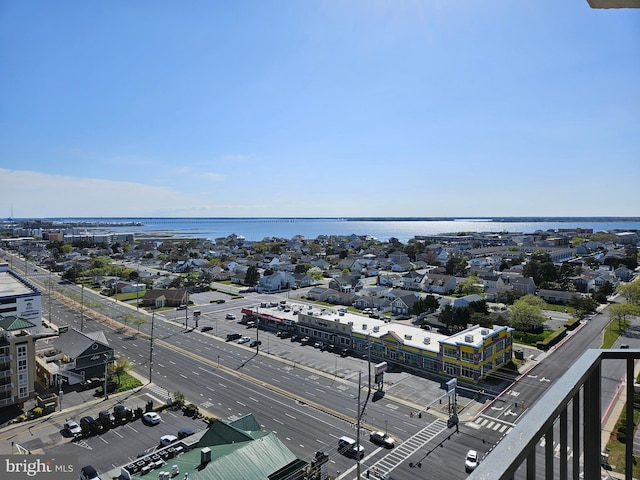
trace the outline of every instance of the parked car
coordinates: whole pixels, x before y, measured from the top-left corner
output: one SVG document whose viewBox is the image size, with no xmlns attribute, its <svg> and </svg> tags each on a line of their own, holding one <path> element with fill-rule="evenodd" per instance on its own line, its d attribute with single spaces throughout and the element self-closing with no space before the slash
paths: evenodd
<svg viewBox="0 0 640 480">
<path fill-rule="evenodd" d="M 106 410 L 103 410 L 99 412 L 98 417 L 98 421 L 101 425 L 103 429 L 107 429 L 114 425 L 116 421 L 115 417 L 110 411 Z"/>
<path fill-rule="evenodd" d="M 96 470 L 93 466 L 89 465 L 85 465 L 87 466 L 82 467 L 80 471 L 80 480 L 89 480 L 96 479 L 98 478 L 98 474 Z"/>
<path fill-rule="evenodd" d="M 477 451 L 473 450 L 469 450 L 466 455 L 465 460 L 465 471 L 468 472 L 475 470 L 479 463 Z"/>
<path fill-rule="evenodd" d="M 395 445 L 395 440 L 384 432 L 377 431 L 375 432 L 371 432 L 370 437 L 370 441 L 374 443 L 385 447 L 386 448 L 393 448 Z"/>
<path fill-rule="evenodd" d="M 100 428 L 98 422 L 91 416 L 85 416 L 80 419 L 80 424 L 83 434 L 88 435 L 92 435 L 97 434 Z"/>
<path fill-rule="evenodd" d="M 250 337 L 244 336 L 237 341 L 238 344 L 243 344 L 251 341 Z"/>
<path fill-rule="evenodd" d="M 213 327 L 211 326 L 204 326 L 202 327 L 201 328 L 201 332 L 205 332 L 213 330 Z"/>
<path fill-rule="evenodd" d="M 223 299 L 218 299 L 216 303 L 219 304 L 224 304 L 226 301 Z"/>
<path fill-rule="evenodd" d="M 194 434 L 195 433 L 193 430 L 186 428 L 185 428 L 178 431 L 178 439 L 182 439 Z"/>
<path fill-rule="evenodd" d="M 64 423 L 63 428 L 66 433 L 71 436 L 76 436 L 81 434 L 82 433 L 82 429 L 78 423 L 73 420 L 69 420 Z"/>
<path fill-rule="evenodd" d="M 168 435 L 163 435 L 160 439 L 160 445 L 163 447 L 167 446 L 173 443 L 179 439 L 174 435 L 166 434 Z"/>
<path fill-rule="evenodd" d="M 315 342 L 313 346 L 315 347 L 313 348 L 323 349 L 324 346 L 323 342 Z"/>
<path fill-rule="evenodd" d="M 234 320 L 236 319 L 236 315 L 229 313 L 227 313 L 225 317 L 226 319 L 230 320 Z"/>
<path fill-rule="evenodd" d="M 125 422 L 131 419 L 133 415 L 132 410 L 122 404 L 118 404 L 114 406 L 113 411 L 116 422 Z"/>
<path fill-rule="evenodd" d="M 161 422 L 161 418 L 159 414 L 155 412 L 147 412 L 143 414 L 142 418 L 143 422 L 149 425 L 156 425 L 160 423 Z"/>
<path fill-rule="evenodd" d="M 226 341 L 231 341 L 239 339 L 243 336 L 242 335 L 238 333 L 229 333 L 231 334 L 227 334 Z"/>
<path fill-rule="evenodd" d="M 251 342 L 250 347 L 256 347 L 262 343 L 261 341 L 256 341 L 258 340 Z"/>
<path fill-rule="evenodd" d="M 187 309 L 187 305 L 181 305 L 177 307 L 176 310 L 178 310 L 178 311 Z"/>
<path fill-rule="evenodd" d="M 299 335 L 293 335 L 290 337 L 290 341 L 293 342 L 298 342 L 302 339 L 301 338 Z"/>
</svg>

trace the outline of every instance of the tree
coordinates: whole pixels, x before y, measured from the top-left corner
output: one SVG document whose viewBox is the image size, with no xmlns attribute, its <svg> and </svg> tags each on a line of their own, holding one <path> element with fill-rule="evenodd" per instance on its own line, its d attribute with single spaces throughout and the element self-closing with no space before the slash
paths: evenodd
<svg viewBox="0 0 640 480">
<path fill-rule="evenodd" d="M 460 295 L 465 295 L 478 294 L 482 293 L 484 289 L 482 281 L 478 277 L 477 272 L 473 272 L 472 274 L 462 280 L 456 287 L 456 293 Z"/>
<path fill-rule="evenodd" d="M 120 377 L 128 372 L 131 368 L 131 363 L 127 358 L 123 357 L 118 357 L 115 362 L 109 365 L 109 373 L 116 376 L 118 380 L 118 384 L 120 384 Z"/>
<path fill-rule="evenodd" d="M 311 264 L 307 263 L 299 263 L 295 265 L 294 273 L 297 274 L 306 274 L 308 270 L 312 268 L 313 267 Z"/>
<path fill-rule="evenodd" d="M 625 284 L 618 286 L 618 293 L 624 298 L 627 303 L 636 304 L 640 304 L 640 280 L 636 279 L 636 280 L 630 283 Z"/>
<path fill-rule="evenodd" d="M 595 312 L 598 305 L 598 303 L 593 297 L 589 296 L 584 296 L 574 295 L 568 300 L 568 305 L 576 309 L 576 313 L 580 316 Z"/>
<path fill-rule="evenodd" d="M 628 303 L 618 303 L 612 304 L 609 308 L 609 315 L 611 320 L 613 321 L 617 320 L 618 322 L 619 331 L 621 331 L 623 326 L 627 321 L 629 316 L 636 316 L 640 315 L 640 305 Z"/>
<path fill-rule="evenodd" d="M 136 326 L 139 333 L 141 325 L 146 324 L 148 321 L 146 317 L 140 316 L 135 316 L 132 320 L 132 324 Z"/>
<path fill-rule="evenodd" d="M 185 394 L 179 391 L 177 391 L 173 393 L 173 404 L 179 407 L 182 407 L 185 403 Z"/>
<path fill-rule="evenodd" d="M 468 259 L 459 255 L 452 255 L 448 260 L 445 267 L 447 274 L 451 275 L 458 276 L 466 274 L 467 267 L 468 263 Z"/>
<path fill-rule="evenodd" d="M 256 266 L 249 266 L 246 273 L 245 279 L 245 283 L 248 285 L 253 287 L 253 286 L 257 285 L 260 279 L 260 273 L 257 268 Z"/>
<path fill-rule="evenodd" d="M 531 295 L 526 295 L 526 296 L 514 302 L 510 309 L 510 320 L 511 326 L 519 330 L 530 331 L 540 327 L 545 318 L 539 305 L 536 305 L 529 297 L 538 298 Z"/>
<path fill-rule="evenodd" d="M 321 280 L 323 279 L 323 275 L 322 270 L 318 267 L 313 267 L 308 270 L 307 271 L 306 273 L 315 280 Z"/>
<path fill-rule="evenodd" d="M 429 294 L 424 297 L 417 300 L 412 307 L 412 314 L 419 315 L 425 312 L 432 312 L 436 310 L 439 305 L 438 301 L 433 295 Z"/>
</svg>

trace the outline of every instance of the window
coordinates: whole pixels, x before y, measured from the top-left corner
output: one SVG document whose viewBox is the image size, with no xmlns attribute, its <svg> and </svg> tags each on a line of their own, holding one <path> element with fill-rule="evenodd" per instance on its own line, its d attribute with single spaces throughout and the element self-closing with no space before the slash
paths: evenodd
<svg viewBox="0 0 640 480">
<path fill-rule="evenodd" d="M 28 387 L 26 386 L 20 386 L 19 389 L 19 398 L 23 398 L 28 397 Z"/>
<path fill-rule="evenodd" d="M 496 343 L 495 346 L 496 351 L 500 351 L 504 349 L 504 339 L 502 339 Z"/>
<path fill-rule="evenodd" d="M 492 356 L 494 352 L 494 347 L 492 346 L 486 346 L 484 352 L 484 358 L 486 359 Z"/>
<path fill-rule="evenodd" d="M 472 379 L 474 378 L 475 370 L 467 367 L 462 367 L 461 370 L 461 376 Z"/>
<path fill-rule="evenodd" d="M 24 385 L 28 383 L 28 375 L 25 373 L 19 373 L 18 376 L 18 381 L 19 385 Z"/>
<path fill-rule="evenodd" d="M 456 348 L 448 347 L 443 347 L 443 355 L 446 357 L 453 358 L 457 358 L 456 353 Z"/>
<path fill-rule="evenodd" d="M 474 362 L 474 353 L 472 352 L 461 351 L 461 359 L 463 362 L 472 363 Z"/>
<path fill-rule="evenodd" d="M 27 345 L 23 345 L 25 344 L 21 345 L 17 345 L 16 347 L 17 357 L 20 358 L 26 358 L 27 354 Z"/>
<path fill-rule="evenodd" d="M 27 360 L 25 359 L 19 359 L 18 362 L 18 371 L 26 371 L 27 369 Z"/>
</svg>

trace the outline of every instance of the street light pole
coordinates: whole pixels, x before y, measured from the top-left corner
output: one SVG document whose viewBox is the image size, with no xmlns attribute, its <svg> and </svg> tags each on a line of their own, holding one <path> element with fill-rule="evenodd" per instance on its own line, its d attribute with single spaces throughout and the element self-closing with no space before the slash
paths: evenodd
<svg viewBox="0 0 640 480">
<path fill-rule="evenodd" d="M 103 355 L 105 359 L 104 366 L 105 364 L 104 375 L 104 400 L 108 400 L 108 391 L 107 387 L 108 371 L 108 367 L 109 355 L 105 353 Z"/>
<path fill-rule="evenodd" d="M 153 382 L 152 381 L 153 356 L 153 350 L 154 328 L 155 309 L 154 307 L 152 311 L 151 334 L 150 341 L 149 364 L 149 383 Z"/>
</svg>

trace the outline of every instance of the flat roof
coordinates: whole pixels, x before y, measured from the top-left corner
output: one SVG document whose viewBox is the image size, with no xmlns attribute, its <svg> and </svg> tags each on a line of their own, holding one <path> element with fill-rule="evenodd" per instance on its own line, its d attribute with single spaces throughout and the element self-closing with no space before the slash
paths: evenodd
<svg viewBox="0 0 640 480">
<path fill-rule="evenodd" d="M 7 271 L 0 271 L 0 297 L 6 297 L 24 295 L 28 295 L 36 293 L 33 289 L 30 288 Z"/>
<path fill-rule="evenodd" d="M 297 303 L 293 302 L 285 304 L 293 309 L 288 313 L 273 307 L 259 308 L 260 313 L 269 315 L 297 322 L 298 317 L 292 313 L 297 310 L 300 314 L 311 315 L 315 318 L 347 325 L 351 323 L 352 332 L 364 336 L 369 335 L 374 338 L 380 338 L 390 333 L 394 334 L 407 346 L 438 353 L 440 349 L 440 342 L 451 345 L 465 344 L 477 347 L 481 346 L 485 337 L 505 327 L 501 326 L 483 327 L 476 325 L 450 336 L 437 333 L 435 329 L 427 329 L 404 323 L 399 323 L 377 319 L 345 311 L 341 314 L 340 310 L 347 307 L 334 306 L 330 307 Z M 468 341 L 469 334 L 473 338 Z"/>
</svg>

